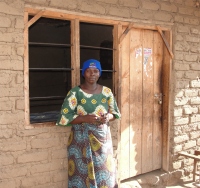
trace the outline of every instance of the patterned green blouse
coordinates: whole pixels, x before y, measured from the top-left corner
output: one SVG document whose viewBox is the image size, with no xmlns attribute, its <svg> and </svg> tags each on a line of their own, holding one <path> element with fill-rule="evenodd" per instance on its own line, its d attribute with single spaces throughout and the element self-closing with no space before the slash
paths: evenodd
<svg viewBox="0 0 200 188">
<path fill-rule="evenodd" d="M 107 87 L 103 86 L 102 91 L 100 94 L 89 94 L 83 91 L 80 87 L 76 86 L 69 91 L 62 105 L 61 111 L 57 120 L 56 125 L 67 126 L 71 126 L 70 122 L 74 120 L 77 116 L 81 115 L 94 114 L 100 117 L 101 115 L 109 112 L 110 113 L 114 115 L 117 119 L 121 117 L 121 115 L 117 106 L 115 99 L 111 90 Z"/>
</svg>

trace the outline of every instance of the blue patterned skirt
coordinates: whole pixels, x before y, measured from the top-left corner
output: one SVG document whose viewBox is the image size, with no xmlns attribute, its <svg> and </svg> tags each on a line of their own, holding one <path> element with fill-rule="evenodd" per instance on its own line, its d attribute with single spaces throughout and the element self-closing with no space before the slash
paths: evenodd
<svg viewBox="0 0 200 188">
<path fill-rule="evenodd" d="M 117 188 L 116 178 L 115 176 L 116 172 L 115 167 L 113 156 L 113 149 L 111 135 L 110 131 L 110 127 L 105 124 L 98 125 L 83 124 L 85 125 L 72 125 L 72 130 L 68 142 L 68 188 Z"/>
</svg>

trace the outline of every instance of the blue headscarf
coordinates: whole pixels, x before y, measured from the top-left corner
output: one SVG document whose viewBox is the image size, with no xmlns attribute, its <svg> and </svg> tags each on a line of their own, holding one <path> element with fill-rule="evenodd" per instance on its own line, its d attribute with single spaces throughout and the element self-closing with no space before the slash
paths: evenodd
<svg viewBox="0 0 200 188">
<path fill-rule="evenodd" d="M 82 76 L 84 76 L 84 73 L 86 69 L 91 68 L 95 68 L 99 70 L 100 74 L 101 77 L 102 70 L 100 62 L 94 59 L 90 59 L 86 61 L 85 61 L 82 68 Z"/>
</svg>

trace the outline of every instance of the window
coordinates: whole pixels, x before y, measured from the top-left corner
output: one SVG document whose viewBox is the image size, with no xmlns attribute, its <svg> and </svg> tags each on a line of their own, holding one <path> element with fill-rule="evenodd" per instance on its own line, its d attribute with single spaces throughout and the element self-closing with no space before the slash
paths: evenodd
<svg viewBox="0 0 200 188">
<path fill-rule="evenodd" d="M 79 39 L 80 43 L 78 44 L 79 50 L 78 49 L 79 54 L 75 51 L 72 50 L 73 44 L 72 35 L 73 37 L 71 20 L 64 20 L 41 17 L 33 24 L 29 28 L 29 39 L 28 37 L 29 49 L 28 59 L 29 65 L 29 123 L 55 122 L 64 99 L 68 91 L 73 87 L 73 83 L 80 84 L 83 80 L 81 73 L 81 68 L 84 61 L 91 58 L 96 59 L 100 61 L 103 69 L 101 78 L 99 80 L 99 84 L 105 85 L 113 89 L 113 78 L 114 74 L 113 61 L 113 25 L 106 25 L 95 23 L 79 22 Z M 76 56 L 80 59 L 78 72 L 75 71 L 72 56 Z M 73 80 L 76 76 L 77 73 L 80 79 L 77 83 Z M 30 21 L 34 16 L 29 16 Z"/>
</svg>

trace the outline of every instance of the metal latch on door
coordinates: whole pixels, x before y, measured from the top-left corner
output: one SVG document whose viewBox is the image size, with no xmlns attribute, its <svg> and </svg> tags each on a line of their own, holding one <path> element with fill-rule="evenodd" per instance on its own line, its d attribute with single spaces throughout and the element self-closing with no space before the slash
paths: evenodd
<svg viewBox="0 0 200 188">
<path fill-rule="evenodd" d="M 156 94 L 153 96 L 157 99 L 155 100 L 158 100 L 158 104 L 160 104 L 161 106 L 162 102 L 162 96 L 163 96 L 161 92 L 160 94 Z"/>
</svg>

